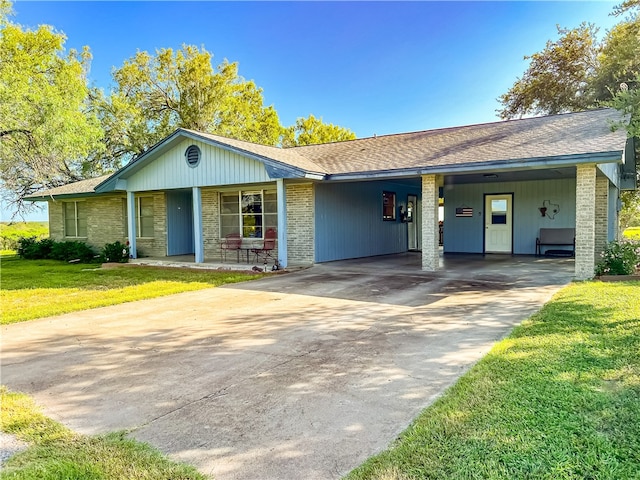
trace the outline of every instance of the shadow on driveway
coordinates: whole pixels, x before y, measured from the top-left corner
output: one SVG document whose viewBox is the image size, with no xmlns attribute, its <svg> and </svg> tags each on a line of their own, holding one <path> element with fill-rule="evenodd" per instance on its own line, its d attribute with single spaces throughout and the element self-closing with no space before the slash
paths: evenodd
<svg viewBox="0 0 640 480">
<path fill-rule="evenodd" d="M 339 478 L 369 456 L 385 448 L 410 421 L 517 324 L 540 307 L 559 288 L 571 279 L 572 263 L 554 263 L 530 259 L 518 268 L 485 263 L 469 274 L 469 261 L 438 275 L 397 267 L 393 270 L 385 257 L 377 264 L 336 262 L 256 281 L 103 308 L 3 327 L 2 382 L 11 389 L 28 392 L 44 407 L 47 414 L 82 433 L 100 433 L 127 428 L 133 437 L 150 443 L 179 460 L 186 461 L 219 479 Z"/>
</svg>

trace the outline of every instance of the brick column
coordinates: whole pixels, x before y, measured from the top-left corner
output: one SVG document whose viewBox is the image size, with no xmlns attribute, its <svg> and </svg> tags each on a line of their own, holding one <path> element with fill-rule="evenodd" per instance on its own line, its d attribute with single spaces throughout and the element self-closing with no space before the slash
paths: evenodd
<svg viewBox="0 0 640 480">
<path fill-rule="evenodd" d="M 437 175 L 422 175 L 422 270 L 427 271 L 436 271 L 439 267 L 439 236 L 438 215 L 439 185 Z"/>
<path fill-rule="evenodd" d="M 606 248 L 608 241 L 608 224 L 609 202 L 609 181 L 607 177 L 601 176 L 603 177 L 596 177 L 595 196 L 595 261 L 599 262 L 601 253 Z"/>
<path fill-rule="evenodd" d="M 575 276 L 576 280 L 585 280 L 594 277 L 595 255 L 595 233 L 596 211 L 596 167 L 593 163 L 587 165 L 578 165 L 576 171 L 576 244 L 575 267 Z"/>
<path fill-rule="evenodd" d="M 298 265 L 313 264 L 315 260 L 314 204 L 315 206 L 314 185 L 310 183 L 306 184 L 286 184 L 286 202 L 285 213 L 287 217 L 287 257 L 289 265 Z"/>
</svg>

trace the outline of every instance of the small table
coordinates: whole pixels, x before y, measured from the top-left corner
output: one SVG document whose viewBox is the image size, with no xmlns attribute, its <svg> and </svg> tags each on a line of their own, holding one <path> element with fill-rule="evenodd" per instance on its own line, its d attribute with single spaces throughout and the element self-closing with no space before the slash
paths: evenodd
<svg viewBox="0 0 640 480">
<path fill-rule="evenodd" d="M 250 246 L 241 246 L 239 249 L 239 250 L 246 251 L 246 256 L 247 264 L 251 263 L 249 261 L 250 251 L 254 249 L 256 247 Z"/>
</svg>

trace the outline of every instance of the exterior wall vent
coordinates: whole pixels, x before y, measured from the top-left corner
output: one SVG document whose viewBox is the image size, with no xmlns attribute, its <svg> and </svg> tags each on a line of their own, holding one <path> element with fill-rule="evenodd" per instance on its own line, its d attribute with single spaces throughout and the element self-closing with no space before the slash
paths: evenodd
<svg viewBox="0 0 640 480">
<path fill-rule="evenodd" d="M 185 154 L 185 158 L 188 165 L 193 168 L 197 167 L 200 161 L 201 157 L 201 152 L 198 146 L 192 145 L 186 149 Z"/>
</svg>

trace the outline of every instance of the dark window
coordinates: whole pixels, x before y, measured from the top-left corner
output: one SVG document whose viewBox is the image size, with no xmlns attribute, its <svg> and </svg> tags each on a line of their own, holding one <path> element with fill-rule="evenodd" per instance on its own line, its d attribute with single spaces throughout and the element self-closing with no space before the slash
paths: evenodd
<svg viewBox="0 0 640 480">
<path fill-rule="evenodd" d="M 247 191 L 220 193 L 220 233 L 222 238 L 231 233 L 240 233 L 243 238 L 262 238 L 265 231 L 269 228 L 277 229 L 277 197 L 275 191 L 267 190 Z"/>
<path fill-rule="evenodd" d="M 396 196 L 395 192 L 389 192 L 385 191 L 382 193 L 383 207 L 383 220 L 388 221 L 392 221 L 396 219 Z"/>
</svg>

